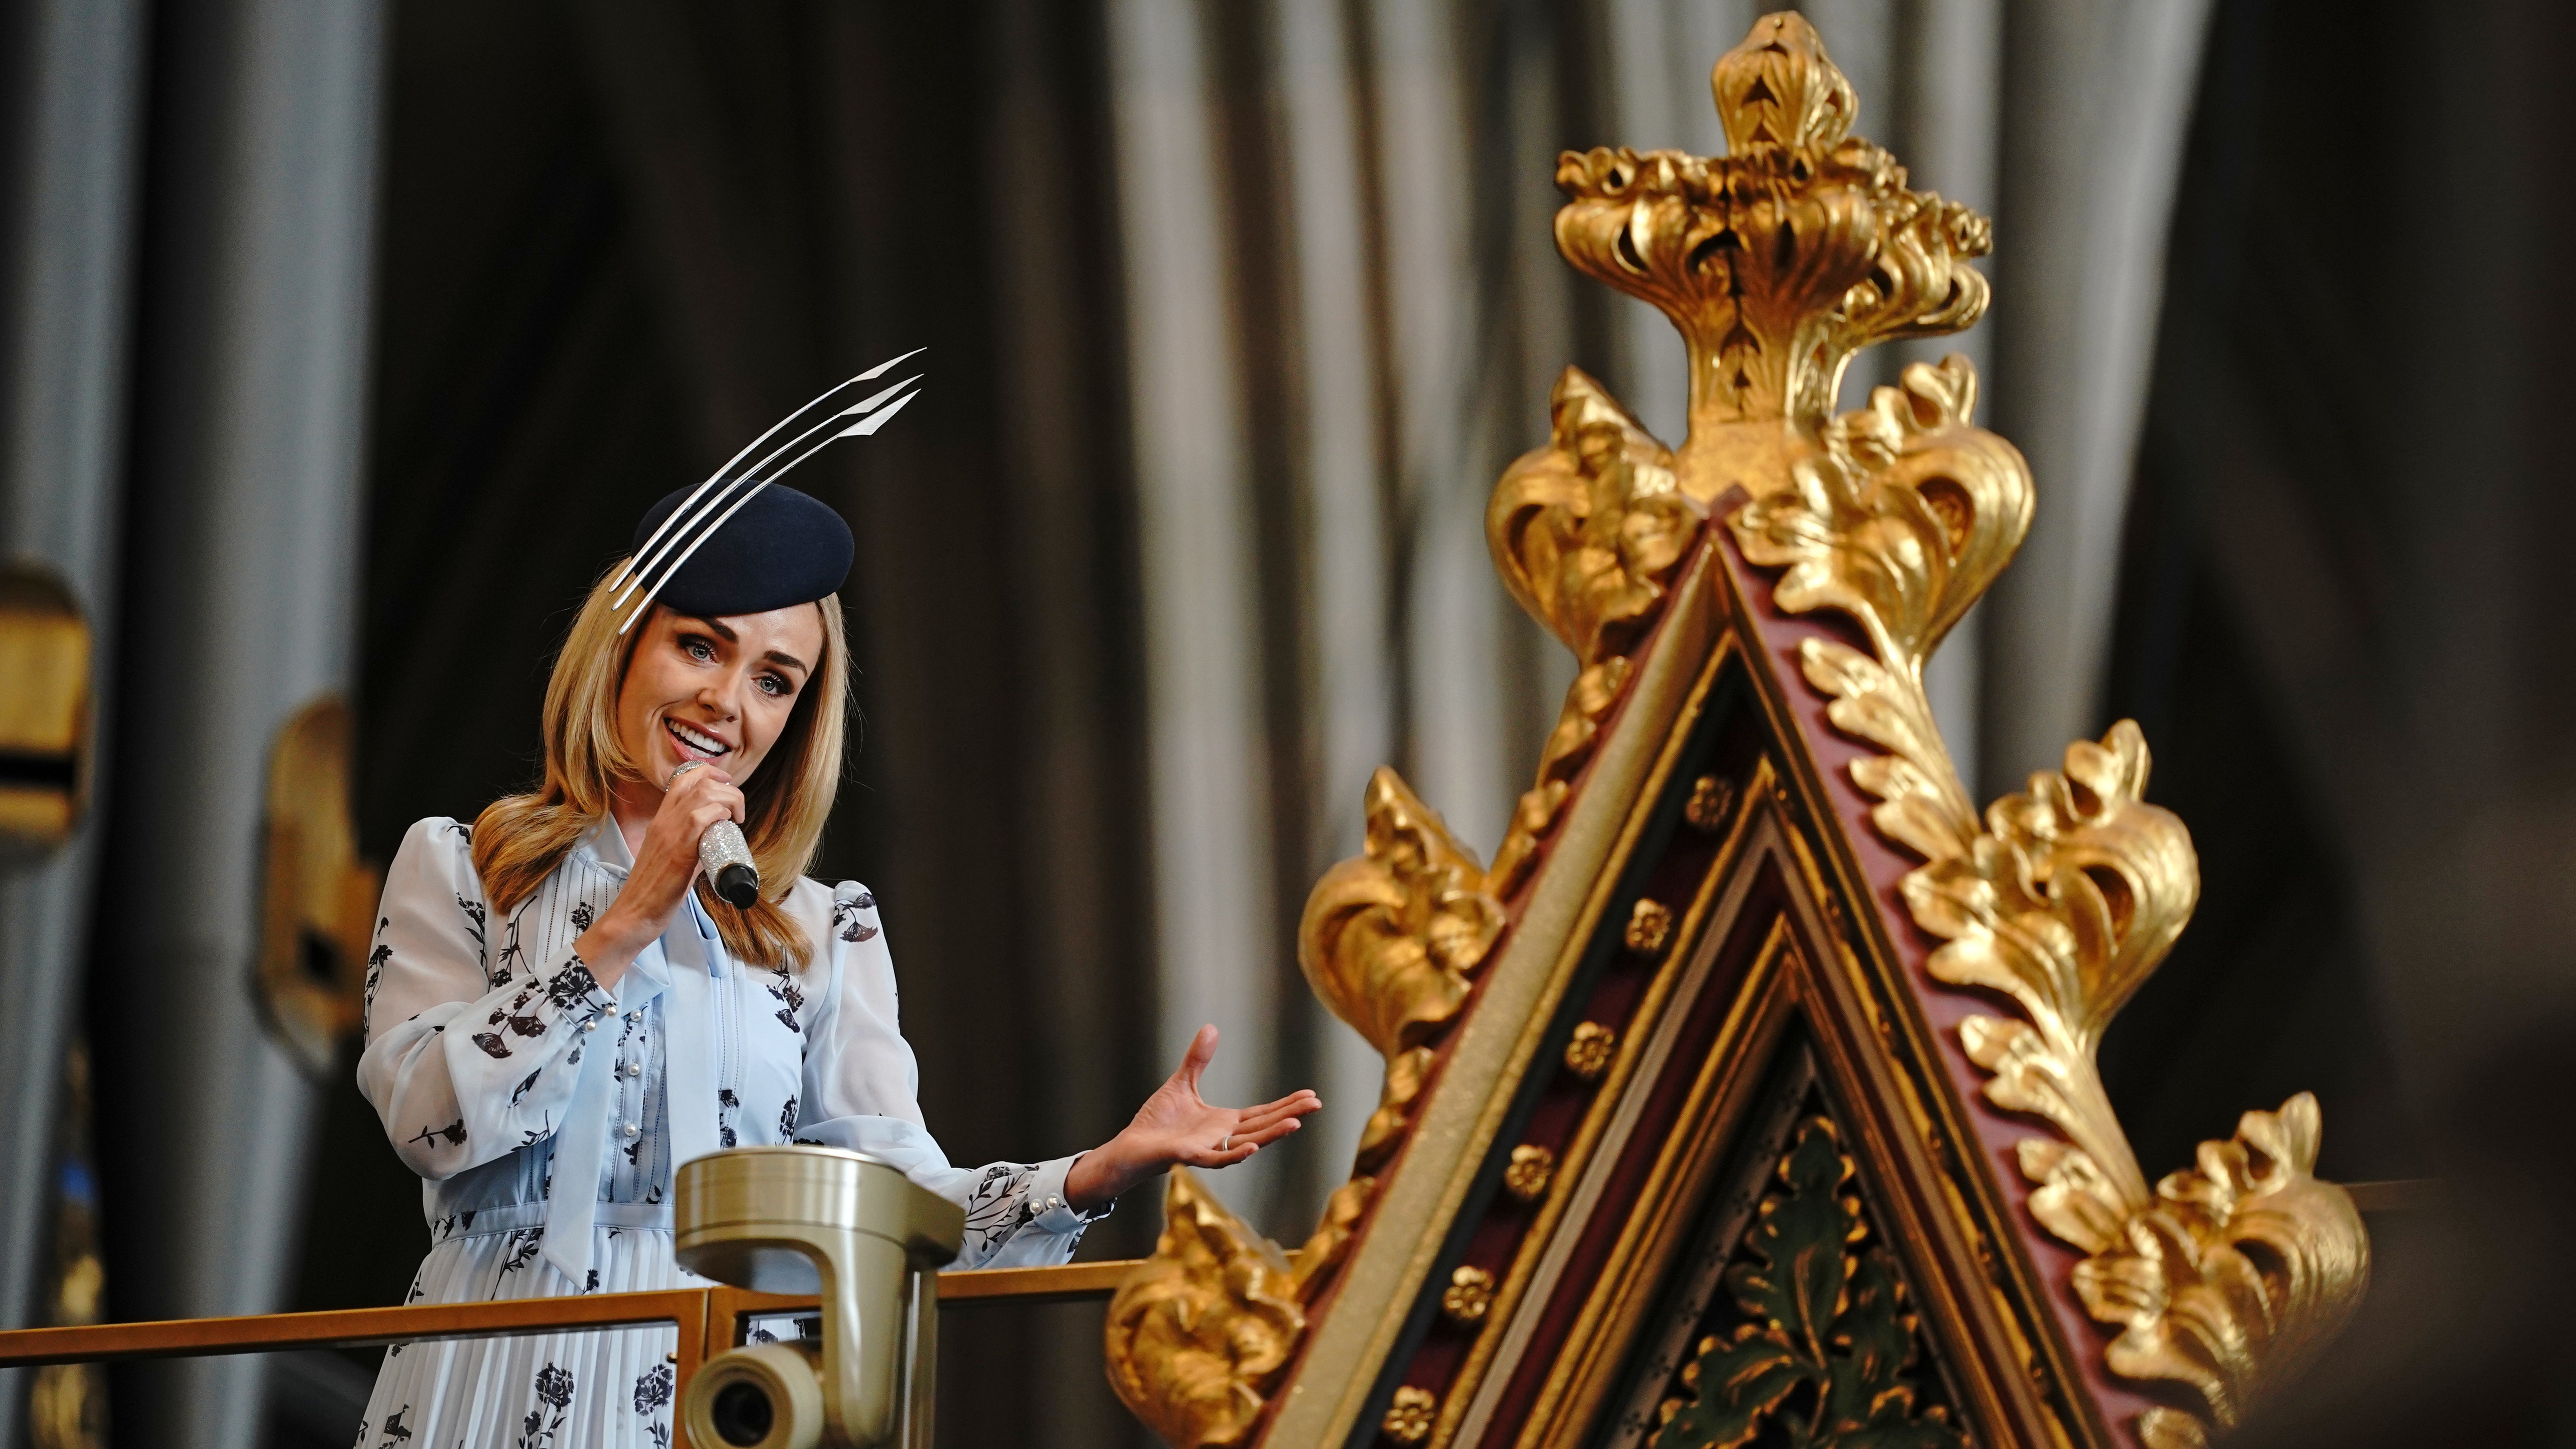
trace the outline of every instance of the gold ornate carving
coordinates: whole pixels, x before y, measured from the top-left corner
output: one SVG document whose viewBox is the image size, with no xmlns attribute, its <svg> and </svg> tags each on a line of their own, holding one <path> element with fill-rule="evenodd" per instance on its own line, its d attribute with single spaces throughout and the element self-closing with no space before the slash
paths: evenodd
<svg viewBox="0 0 2576 1449">
<path fill-rule="evenodd" d="M 1806 19 L 1786 12 L 1767 16 L 1712 71 L 1712 86 L 1731 150 L 1723 159 L 1623 148 L 1564 154 L 1556 179 L 1572 200 L 1556 215 L 1557 246 L 1572 265 L 1670 315 L 1685 340 L 1690 362 L 1690 427 L 1685 459 L 1719 466 L 1682 469 L 1682 487 L 1712 501 L 1735 483 L 1757 494 L 1786 480 L 1722 466 L 1744 445 L 1777 447 L 1778 430 L 1731 434 L 1730 427 L 1784 418 L 1811 428 L 1829 413 L 1850 354 L 1875 341 L 1956 331 L 1973 323 L 1986 307 L 1987 285 L 1966 261 L 1990 250 L 1989 224 L 1971 209 L 1905 188 L 1906 173 L 1883 148 L 1848 134 L 1855 110 L 1852 92 Z"/>
<path fill-rule="evenodd" d="M 1490 890 L 1504 897 L 1517 887 L 1595 741 L 1598 727 L 1628 679 L 1628 659 L 1663 607 L 1666 583 L 1704 524 L 1704 505 L 1679 491 L 1673 456 L 1592 378 L 1569 366 L 1552 392 L 1552 442 L 1511 464 L 1494 491 L 1487 517 L 1488 543 L 1505 586 L 1519 604 L 1572 649 L 1582 668 L 1542 752 L 1538 781 L 1522 798 L 1495 861 Z"/>
<path fill-rule="evenodd" d="M 1502 1184 L 1511 1195 L 1525 1202 L 1535 1202 L 1544 1195 L 1552 1179 L 1556 1164 L 1553 1152 L 1544 1145 L 1522 1144 L 1511 1149 Z"/>
<path fill-rule="evenodd" d="M 1971 424 L 1977 385 L 1966 359 L 1953 356 L 1937 368 L 1918 363 L 1905 368 L 1899 388 L 1874 388 L 1870 405 L 1822 427 L 1816 453 L 1791 465 L 1791 487 L 1748 503 L 1728 520 L 1748 561 L 1784 569 L 1773 590 L 1777 606 L 1790 613 L 1832 608 L 1859 623 L 1872 649 L 1867 655 L 1839 643 L 1810 639 L 1801 649 L 1806 679 L 1832 699 L 1827 715 L 1837 727 L 1890 752 L 1853 765 L 1855 781 L 1880 800 L 1873 821 L 1888 835 L 1933 860 L 1962 850 L 1976 834 L 1976 817 L 1931 715 L 1921 673 L 1935 647 L 2007 564 L 2030 526 L 2033 493 L 2027 466 L 2009 443 Z"/>
<path fill-rule="evenodd" d="M 1766 1194 L 1723 1278 L 1732 1328 L 1700 1339 L 1672 1394 L 1659 1407 L 1662 1422 L 1648 1449 L 1715 1449 L 1772 1441 L 1812 1446 L 1906 1446 L 1910 1449 L 1964 1449 L 1967 1441 L 1941 1404 L 1919 1404 L 1918 1376 L 1907 1372 L 1920 1354 L 1918 1331 L 1895 1259 L 1874 1233 L 1831 1118 L 1810 1116 L 1775 1168 L 1776 1187 Z"/>
<path fill-rule="evenodd" d="M 1961 1037 L 1973 1059 L 1995 1073 L 1984 1091 L 1998 1106 L 2047 1118 L 2089 1159 L 2089 1168 L 2054 1160 L 2050 1184 L 2033 1196 L 2033 1209 L 2055 1233 L 2092 1250 L 2099 1225 L 2081 1223 L 2079 1177 L 2108 1192 L 2101 1205 L 2122 1214 L 2147 1202 L 2146 1183 L 2100 1084 L 2093 1060 L 2103 1029 L 2166 954 L 2190 917 L 2198 892 L 2197 860 L 2180 819 L 2142 799 L 2150 767 L 2147 746 L 2134 723 L 2122 721 L 2099 743 L 2080 741 L 2067 747 L 2064 772 L 2033 775 L 2026 791 L 1998 801 L 1987 813 L 1987 830 L 1965 850 L 1909 873 L 1904 893 L 1918 924 L 1946 941 L 1929 959 L 1930 972 L 1945 983 L 1995 990 L 2020 1005 L 2023 1021 L 1976 1016 L 1962 1024 Z"/>
<path fill-rule="evenodd" d="M 1369 782 L 1366 804 L 1366 854 L 1337 864 L 1317 883 L 1302 914 L 1298 937 L 1300 966 L 1312 988 L 1332 1011 L 1391 1059 L 1416 1045 L 1453 1014 L 1470 989 L 1469 978 L 1504 923 L 1502 905 L 1484 890 L 1485 873 L 1471 852 L 1452 837 L 1439 816 L 1416 797 L 1392 769 L 1380 767 Z"/>
<path fill-rule="evenodd" d="M 1439 1401 L 1431 1392 L 1414 1386 L 1398 1387 L 1382 1422 L 1382 1428 L 1387 1437 L 1400 1444 L 1411 1445 L 1423 1442 L 1428 1436 L 1436 1417 Z"/>
<path fill-rule="evenodd" d="M 1428 1041 L 1455 1015 L 1505 919 L 1477 860 L 1391 770 L 1381 768 L 1367 789 L 1365 853 L 1327 871 L 1310 895 L 1299 926 L 1299 965 L 1319 998 L 1388 1057 L 1381 1102 L 1364 1129 L 1353 1177 L 1332 1195 L 1322 1219 L 1291 1268 L 1282 1250 L 1227 1212 L 1185 1169 L 1174 1168 L 1166 1201 L 1167 1226 L 1153 1253 L 1122 1287 L 1109 1312 L 1107 1352 L 1112 1383 L 1131 1410 L 1179 1449 L 1241 1442 L 1304 1330 L 1304 1306 L 1320 1295 L 1340 1265 L 1375 1190 L 1374 1174 L 1400 1146 L 1436 1053 Z"/>
<path fill-rule="evenodd" d="M 1587 1021 L 1576 1024 L 1563 1056 L 1567 1069 L 1581 1081 L 1597 1082 L 1607 1070 L 1617 1043 L 1617 1034 L 1614 1029 L 1596 1022 Z"/>
<path fill-rule="evenodd" d="M 1494 1276 L 1488 1270 L 1471 1265 L 1461 1265 L 1452 1272 L 1450 1285 L 1443 1293 L 1441 1302 L 1444 1315 L 1453 1322 L 1462 1325 L 1472 1325 L 1482 1320 L 1491 1305 L 1495 1284 Z"/>
<path fill-rule="evenodd" d="M 1736 800 L 1736 788 L 1732 781 L 1716 775 L 1707 775 L 1697 779 L 1685 805 L 1685 820 L 1695 829 L 1705 832 L 1714 832 L 1724 827 L 1732 817 Z"/>
<path fill-rule="evenodd" d="M 1799 660 L 1835 728 L 1876 748 L 1850 766 L 1880 832 L 1924 860 L 1902 886 L 1915 921 L 1942 941 L 1928 968 L 1941 983 L 1996 993 L 2015 1013 L 1971 1017 L 1960 1033 L 1992 1103 L 2055 1128 L 2018 1146 L 2035 1220 L 2088 1255 L 2072 1284 L 2091 1313 L 2120 1330 L 2106 1358 L 2116 1373 L 2196 1394 L 2198 1416 L 2159 1409 L 2138 1426 L 2153 1449 L 2197 1442 L 2331 1335 L 2362 1292 L 2368 1245 L 2346 1194 L 2312 1177 L 2318 1114 L 2308 1098 L 2246 1118 L 2234 1142 L 2204 1144 L 2198 1166 L 2149 1189 L 2094 1068 L 2101 1030 L 2167 951 L 2196 903 L 2196 859 L 2179 821 L 2143 800 L 2147 750 L 2126 723 L 1979 816 L 1942 742 L 1921 681 L 1925 662 L 2015 553 L 2032 520 L 2032 476 L 2012 445 L 1973 424 L 1978 382 L 1963 358 L 1911 366 L 1854 412 L 1831 416 L 1848 358 L 1876 341 L 1957 331 L 1983 314 L 1988 286 L 1967 263 L 1990 248 L 1985 218 L 1908 184 L 1888 152 L 1851 134 L 1856 98 L 1805 19 L 1768 15 L 1711 73 L 1729 156 L 1605 149 L 1560 157 L 1557 245 L 1572 265 L 1668 313 L 1690 355 L 1689 433 L 1678 453 L 1656 440 L 1592 378 L 1568 368 L 1551 397 L 1551 440 L 1507 469 L 1487 510 L 1487 538 L 1506 589 L 1575 654 L 1580 669 L 1488 871 L 1389 770 L 1369 784 L 1367 850 L 1320 880 L 1299 923 L 1299 963 L 1319 996 L 1387 1057 L 1386 1082 L 1354 1167 L 1295 1267 L 1175 1172 L 1164 1240 L 1111 1306 L 1111 1376 L 1128 1404 L 1176 1445 L 1239 1442 L 1352 1241 L 1382 1171 L 1403 1143 L 1436 1055 L 1612 712 L 1712 507 L 1733 497 L 1725 524 L 1746 561 L 1778 571 L 1771 598 L 1790 614 L 1829 608 L 1854 621 L 1863 647 L 1811 639 Z M 1830 1122 L 1804 1126 L 1727 1286 L 1751 1320 L 1701 1343 L 1657 1445 L 1737 1444 L 1771 1424 L 1815 1443 L 1960 1443 L 1960 1433 L 1906 1379 L 1916 1333 L 1887 1247 L 1871 1244 Z M 1379 1427 L 1399 1445 L 1425 1441 L 1442 1408 L 1431 1391 L 1399 1388 Z M 1544 1146 L 1512 1150 L 1503 1186 L 1525 1202 L 1545 1196 L 1557 1163 Z M 1695 830 L 1723 830 L 1741 802 L 1727 780 L 1698 780 L 1683 814 Z M 1589 1081 L 1607 1069 L 1616 1035 L 1588 1022 L 1565 1049 L 1568 1070 Z M 1645 900 L 1621 930 L 1631 950 L 1663 951 L 1672 913 Z M 1443 1312 L 1477 1317 L 1463 1268 L 1443 1291 Z"/>
<path fill-rule="evenodd" d="M 1364 1173 L 1377 1171 L 1400 1143 L 1410 1123 L 1413 1104 L 1425 1082 L 1435 1054 L 1432 1047 L 1417 1047 L 1389 1059 L 1383 1082 L 1380 1105 L 1365 1124 L 1355 1163 L 1356 1170 Z"/>
<path fill-rule="evenodd" d="M 1374 1178 L 1360 1175 L 1349 1180 L 1329 1197 L 1320 1222 L 1294 1260 L 1294 1270 L 1300 1301 L 1311 1301 L 1347 1254 L 1351 1240 L 1374 1192 Z"/>
<path fill-rule="evenodd" d="M 2026 792 L 1998 801 L 1969 851 L 1909 873 L 1904 890 L 1918 923 L 1947 941 L 1928 963 L 1939 980 L 2000 992 L 2021 1007 L 2021 1020 L 1975 1015 L 1961 1024 L 1962 1045 L 1993 1074 L 1984 1091 L 1998 1106 L 2047 1119 L 2066 1139 L 2032 1138 L 2017 1145 L 2033 1216 L 2054 1235 L 2092 1256 L 2075 1268 L 2074 1286 L 2093 1317 L 2123 1328 L 2105 1358 L 2124 1377 L 2174 1383 L 2200 1397 L 2200 1416 L 2160 1409 L 2142 1418 L 2140 1433 L 2156 1446 L 2201 1444 L 2209 1429 L 2230 1427 L 2260 1390 L 2292 1375 L 2355 1309 L 2368 1281 L 2368 1236 L 2348 1193 L 2312 1176 L 2321 1112 L 2304 1092 L 2273 1113 L 2247 1113 L 2234 1141 L 2203 1143 L 2196 1168 L 2166 1177 L 2151 1194 L 2101 1085 L 2093 1056 L 2103 1029 L 2178 938 L 2197 898 L 2197 861 L 2180 820 L 2143 800 L 2150 759 L 2137 727 L 2122 721 L 2101 742 L 2070 745 L 2062 772 L 2034 775 Z"/>
<path fill-rule="evenodd" d="M 1185 1167 L 1171 1170 L 1165 1201 L 1166 1223 L 1153 1256 L 1123 1283 L 1108 1309 L 1105 1334 L 1109 1380 L 1123 1403 L 1175 1449 L 1242 1444 L 1306 1325 L 1300 1283 L 1281 1251 L 1209 1196 Z"/>
<path fill-rule="evenodd" d="M 2034 506 L 2029 468 L 2009 443 L 1973 425 L 1977 381 L 1964 359 L 1912 366 L 1855 412 L 1829 417 L 1845 362 L 1872 341 L 1958 330 L 1983 312 L 1987 287 L 1966 263 L 1989 248 L 1987 223 L 1970 210 L 1912 190 L 1885 151 L 1849 135 L 1855 97 L 1805 20 L 1768 15 L 1711 75 L 1732 153 L 1723 159 L 1602 149 L 1560 160 L 1559 248 L 1576 266 L 1669 314 L 1691 354 L 1691 433 L 1673 467 L 1683 495 L 1711 501 L 1742 490 L 1726 523 L 1747 561 L 1778 570 L 1772 600 L 1790 614 L 1829 608 L 1857 624 L 1866 649 L 1816 638 L 1801 645 L 1800 666 L 1837 729 L 1878 749 L 1850 766 L 1882 834 L 1924 858 L 1902 892 L 1917 923 L 1944 942 L 1928 963 L 1938 981 L 1999 993 L 2019 1015 L 1970 1017 L 1960 1035 L 1994 1105 L 2045 1120 L 2064 1135 L 2020 1145 L 2032 1213 L 2045 1229 L 2092 1255 L 2079 1276 L 2089 1309 L 2125 1327 L 2109 1362 L 2117 1373 L 2192 1387 L 2215 1425 L 2349 1314 L 2366 1277 L 2367 1242 L 2344 1194 L 2313 1179 L 2314 1105 L 2249 1116 L 2237 1143 L 2204 1147 L 2202 1166 L 2150 1192 L 2094 1067 L 2101 1031 L 2168 951 L 2197 902 L 2197 860 L 2179 820 L 2142 800 L 2149 757 L 2135 726 L 2123 723 L 1978 817 L 1941 739 L 1921 682 L 1924 662 L 2019 548 Z M 2168 1412 L 2140 1427 L 2161 1442 L 2186 1442 L 2203 1421 Z"/>
<path fill-rule="evenodd" d="M 1704 509 L 1678 491 L 1673 456 L 1591 377 L 1569 366 L 1552 392 L 1552 443 L 1520 458 L 1505 473 L 1488 505 L 1488 538 L 1502 581 L 1516 601 L 1560 638 L 1586 667 L 1633 648 L 1663 598 L 1663 582 L 1703 523 Z"/>
<path fill-rule="evenodd" d="M 1630 918 L 1623 931 L 1623 944 L 1632 952 L 1651 957 L 1659 955 L 1668 943 L 1674 922 L 1673 913 L 1669 907 L 1650 899 L 1640 899 L 1633 904 Z"/>
<path fill-rule="evenodd" d="M 2211 1426 L 2230 1428 L 2264 1387 L 2286 1380 L 2313 1358 L 2359 1301 L 2368 1278 L 2368 1238 L 2349 1193 L 2312 1175 L 2321 1117 L 2314 1096 L 2300 1092 L 2274 1113 L 2247 1112 L 2233 1140 L 2203 1142 L 2195 1168 L 2170 1175 L 2157 1185 L 2154 1205 L 2129 1217 L 2119 1238 L 2076 1268 L 2073 1282 L 2090 1314 L 2123 1330 L 2107 1351 L 2111 1368 L 2127 1377 L 2178 1384 L 2199 1397 Z M 2155 1449 L 2207 1442 L 2203 1423 L 2189 1415 L 2162 1409 L 2142 1417 L 2141 1433 Z"/>
</svg>

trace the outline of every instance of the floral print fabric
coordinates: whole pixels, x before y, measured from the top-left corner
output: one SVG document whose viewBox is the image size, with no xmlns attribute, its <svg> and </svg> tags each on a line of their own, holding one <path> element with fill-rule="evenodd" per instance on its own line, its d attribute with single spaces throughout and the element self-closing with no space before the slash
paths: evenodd
<svg viewBox="0 0 2576 1449">
<path fill-rule="evenodd" d="M 655 947 L 608 990 L 594 979 L 572 944 L 616 897 L 629 865 L 621 835 L 604 821 L 516 913 L 495 921 L 472 870 L 467 827 L 436 818 L 415 824 L 390 868 L 367 980 L 367 1046 L 357 1076 L 398 1154 L 421 1177 L 433 1241 L 411 1301 L 448 1302 L 663 1288 L 698 1282 L 672 1263 L 669 1224 L 675 1141 L 703 1141 L 703 1150 L 802 1141 L 868 1152 L 967 1209 L 970 1223 L 958 1268 L 1065 1262 L 1090 1221 L 1063 1205 L 1063 1178 L 1073 1159 L 961 1169 L 948 1162 L 920 1118 L 915 1059 L 898 1030 L 895 979 L 874 897 L 856 883 L 797 882 L 786 906 L 815 949 L 803 967 L 771 970 Z M 652 1376 L 671 1348 L 669 1329 L 416 1344 L 388 1354 L 358 1444 L 373 1449 L 412 1441 L 442 1449 L 584 1449 L 671 1444 L 669 1384 Z M 601 1164 L 591 1195 L 588 1265 L 572 1282 L 544 1241 L 553 1194 L 577 1189 L 553 1180 L 559 1137 L 592 1054 L 609 1073 L 604 1151 L 572 1154 Z M 670 1091 L 686 1084 L 677 1133 Z M 600 1088 L 594 1079 L 583 1110 L 597 1113 Z"/>
</svg>

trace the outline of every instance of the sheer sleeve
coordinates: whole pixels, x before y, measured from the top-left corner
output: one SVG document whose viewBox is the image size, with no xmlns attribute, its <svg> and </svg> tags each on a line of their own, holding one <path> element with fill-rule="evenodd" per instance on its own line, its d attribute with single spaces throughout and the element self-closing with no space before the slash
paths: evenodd
<svg viewBox="0 0 2576 1449">
<path fill-rule="evenodd" d="M 1050 1265 L 1069 1261 L 1089 1223 L 1107 1215 L 1107 1205 L 1085 1216 L 1066 1203 L 1065 1178 L 1078 1155 L 1034 1163 L 996 1163 L 975 1167 L 954 1167 L 926 1129 L 917 1101 L 918 1071 L 914 1054 L 899 1032 L 895 974 L 873 896 L 856 882 L 843 882 L 830 893 L 829 929 L 815 955 L 814 974 L 828 977 L 808 999 L 807 1048 L 795 1141 L 865 1152 L 898 1166 L 916 1183 L 962 1206 L 967 1217 L 964 1244 L 956 1268 Z M 807 884 L 813 893 L 808 931 L 821 926 L 821 887 Z"/>
<path fill-rule="evenodd" d="M 441 1180 L 548 1137 L 565 1115 L 585 1039 L 616 1004 L 568 945 L 530 972 L 524 962 L 493 967 L 488 907 L 471 863 L 469 831 L 453 820 L 431 817 L 410 828 L 388 872 L 366 978 L 365 1048 L 356 1077 L 403 1162 L 425 1179 Z"/>
</svg>

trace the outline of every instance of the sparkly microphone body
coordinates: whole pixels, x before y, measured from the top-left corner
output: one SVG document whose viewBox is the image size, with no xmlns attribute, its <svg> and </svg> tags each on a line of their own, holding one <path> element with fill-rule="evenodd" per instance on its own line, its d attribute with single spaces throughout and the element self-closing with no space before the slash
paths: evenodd
<svg viewBox="0 0 2576 1449">
<path fill-rule="evenodd" d="M 737 908 L 750 908 L 758 899 L 759 877 L 757 868 L 738 823 L 728 819 L 719 821 L 702 834 L 698 848 L 701 865 L 720 899 Z"/>
</svg>

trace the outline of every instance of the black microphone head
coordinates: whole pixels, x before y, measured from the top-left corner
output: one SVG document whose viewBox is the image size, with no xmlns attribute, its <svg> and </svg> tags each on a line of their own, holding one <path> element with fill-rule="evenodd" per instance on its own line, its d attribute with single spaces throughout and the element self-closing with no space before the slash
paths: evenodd
<svg viewBox="0 0 2576 1449">
<path fill-rule="evenodd" d="M 748 909 L 757 902 L 759 891 L 759 877 L 755 866 L 739 863 L 728 863 L 719 870 L 714 879 L 714 889 L 719 898 L 738 909 Z"/>
</svg>

